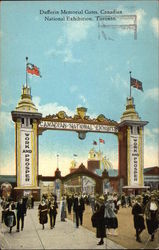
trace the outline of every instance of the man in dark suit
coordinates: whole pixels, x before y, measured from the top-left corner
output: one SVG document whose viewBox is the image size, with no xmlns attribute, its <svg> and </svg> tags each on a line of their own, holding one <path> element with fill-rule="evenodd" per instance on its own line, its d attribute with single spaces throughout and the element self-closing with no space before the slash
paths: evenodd
<svg viewBox="0 0 159 250">
<path fill-rule="evenodd" d="M 76 220 L 76 226 L 78 229 L 79 225 L 79 220 L 80 218 L 80 223 L 82 226 L 83 220 L 83 213 L 85 209 L 84 200 L 82 196 L 81 195 L 79 196 L 76 194 L 75 193 L 74 199 L 74 203 L 73 210 L 75 214 Z"/>
<path fill-rule="evenodd" d="M 19 227 L 20 221 L 21 219 L 21 230 L 23 230 L 24 226 L 24 219 L 25 209 L 25 205 L 22 199 L 20 199 L 17 204 L 17 209 L 16 207 L 17 211 L 17 232 L 19 232 Z"/>
<path fill-rule="evenodd" d="M 68 213 L 71 214 L 72 202 L 73 202 L 72 199 L 71 195 L 68 195 L 67 198 L 67 203 Z"/>
</svg>

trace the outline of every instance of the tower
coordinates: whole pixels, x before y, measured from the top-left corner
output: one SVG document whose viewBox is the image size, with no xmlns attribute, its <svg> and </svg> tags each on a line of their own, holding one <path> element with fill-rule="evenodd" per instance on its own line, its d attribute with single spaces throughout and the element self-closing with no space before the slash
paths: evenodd
<svg viewBox="0 0 159 250">
<path fill-rule="evenodd" d="M 128 97 L 127 99 L 126 108 L 125 112 L 122 114 L 121 119 L 119 125 L 119 131 L 118 136 L 119 144 L 118 142 L 119 148 L 119 169 L 120 187 L 124 186 L 128 189 L 132 189 L 136 190 L 144 188 L 143 170 L 144 166 L 144 126 L 149 122 L 145 121 L 142 121 L 135 109 L 134 101 L 133 97 Z"/>
<path fill-rule="evenodd" d="M 27 85 L 22 87 L 22 92 L 20 100 L 15 110 L 11 112 L 13 121 L 15 122 L 15 156 L 16 174 L 16 178 L 17 186 L 15 187 L 16 197 L 20 197 L 23 195 L 31 193 L 35 199 L 39 199 L 40 192 L 40 188 L 38 186 L 38 123 L 42 116 L 39 112 L 32 101 L 31 90 Z"/>
</svg>

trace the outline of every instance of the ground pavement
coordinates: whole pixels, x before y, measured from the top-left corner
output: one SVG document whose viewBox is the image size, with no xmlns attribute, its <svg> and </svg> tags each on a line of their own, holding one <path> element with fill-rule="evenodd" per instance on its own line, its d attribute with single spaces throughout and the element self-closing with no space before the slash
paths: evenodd
<svg viewBox="0 0 159 250">
<path fill-rule="evenodd" d="M 121 246 L 108 239 L 105 239 L 105 244 L 101 246 L 97 246 L 98 239 L 96 238 L 95 233 L 81 226 L 77 229 L 72 221 L 67 219 L 67 222 L 61 222 L 58 212 L 57 220 L 55 228 L 51 230 L 48 222 L 45 226 L 46 229 L 42 230 L 42 225 L 39 225 L 37 205 L 35 208 L 27 211 L 27 216 L 25 217 L 24 230 L 17 233 L 16 231 L 16 227 L 13 228 L 13 231 L 10 235 L 9 230 L 4 224 L 1 224 L 0 229 L 0 243 L 1 249 L 125 249 Z"/>
</svg>

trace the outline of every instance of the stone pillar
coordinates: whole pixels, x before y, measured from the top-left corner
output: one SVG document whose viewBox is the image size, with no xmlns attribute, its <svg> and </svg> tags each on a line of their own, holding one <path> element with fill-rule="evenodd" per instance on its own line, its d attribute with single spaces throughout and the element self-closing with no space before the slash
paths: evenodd
<svg viewBox="0 0 159 250">
<path fill-rule="evenodd" d="M 32 102 L 31 97 L 31 91 L 29 87 L 25 87 L 23 86 L 21 98 L 19 103 L 15 110 L 11 112 L 12 114 L 12 118 L 15 123 L 15 160 L 16 168 L 17 186 L 15 187 L 15 191 L 19 197 L 28 193 L 32 194 L 37 200 L 40 194 L 38 184 L 38 135 L 37 131 L 38 125 L 37 125 L 39 120 L 42 116 L 37 110 Z"/>
<path fill-rule="evenodd" d="M 144 166 L 144 132 L 144 126 L 149 122 L 145 121 L 142 121 L 138 114 L 135 110 L 134 100 L 132 97 L 128 97 L 130 98 L 127 98 L 126 110 L 123 114 L 121 118 L 121 121 L 119 125 L 119 131 L 118 135 L 119 145 L 119 172 L 120 184 L 129 188 L 140 188 L 144 186 L 143 170 Z"/>
</svg>

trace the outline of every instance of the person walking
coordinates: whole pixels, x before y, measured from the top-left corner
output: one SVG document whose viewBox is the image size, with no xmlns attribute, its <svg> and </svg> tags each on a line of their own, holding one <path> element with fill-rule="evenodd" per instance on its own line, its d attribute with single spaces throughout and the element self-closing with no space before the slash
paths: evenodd
<svg viewBox="0 0 159 250">
<path fill-rule="evenodd" d="M 10 228 L 10 232 L 9 230 L 10 234 L 12 232 L 12 228 L 16 225 L 16 220 L 14 211 L 15 209 L 15 203 L 14 205 L 13 201 L 10 200 L 7 204 L 5 210 L 5 214 L 4 221 L 6 226 Z"/>
<path fill-rule="evenodd" d="M 20 222 L 21 220 L 21 232 L 23 230 L 24 226 L 24 220 L 25 206 L 22 199 L 20 199 L 17 204 L 17 208 L 16 206 L 17 212 L 17 232 L 19 232 L 19 228 Z"/>
<path fill-rule="evenodd" d="M 100 238 L 100 241 L 96 244 L 99 245 L 103 245 L 104 243 L 104 239 L 106 236 L 106 231 L 104 217 L 105 206 L 104 205 L 104 196 L 100 196 L 98 200 L 97 202 L 96 200 L 95 208 L 95 212 L 92 216 L 92 221 L 93 227 L 96 227 L 96 238 Z"/>
<path fill-rule="evenodd" d="M 76 228 L 80 227 L 79 226 L 79 218 L 81 223 L 82 223 L 83 214 L 82 212 L 84 208 L 84 199 L 82 200 L 82 204 L 80 204 L 80 198 L 77 194 L 76 192 L 74 196 L 74 201 L 73 208 L 76 225 Z"/>
<path fill-rule="evenodd" d="M 24 195 L 22 199 L 23 199 L 24 209 L 25 211 L 24 212 L 25 217 L 27 213 L 27 208 L 28 196 L 26 195 Z"/>
<path fill-rule="evenodd" d="M 65 196 L 62 196 L 62 198 L 61 202 L 60 207 L 61 221 L 65 222 L 67 220 L 65 220 L 67 216 L 66 211 L 66 200 Z"/>
<path fill-rule="evenodd" d="M 32 194 L 31 196 L 31 207 L 33 210 L 34 206 L 34 198 Z"/>
<path fill-rule="evenodd" d="M 145 229 L 144 219 L 143 210 L 142 202 L 142 198 L 141 196 L 137 196 L 136 199 L 136 201 L 134 205 L 133 204 L 132 212 L 134 219 L 134 227 L 136 231 L 136 241 L 141 242 L 142 242 L 140 236 L 141 232 Z"/>
<path fill-rule="evenodd" d="M 159 204 L 154 194 L 151 194 L 150 201 L 146 204 L 145 211 L 146 221 L 148 232 L 151 236 L 151 241 L 154 241 L 155 232 L 156 232 L 158 227 L 159 221 Z"/>
<path fill-rule="evenodd" d="M 57 202 L 56 202 L 54 197 L 51 197 L 51 199 L 48 206 L 49 210 L 50 223 L 50 227 L 52 230 L 54 226 L 55 227 L 57 213 L 57 209 L 58 207 Z"/>
<path fill-rule="evenodd" d="M 93 193 L 90 195 L 90 204 L 92 211 L 93 214 L 95 211 L 95 197 Z"/>
<path fill-rule="evenodd" d="M 81 226 L 83 223 L 83 215 L 85 208 L 84 198 L 83 198 L 81 194 L 78 201 L 78 211 L 80 223 Z"/>
<path fill-rule="evenodd" d="M 126 207 L 126 200 L 125 193 L 122 193 L 121 198 L 121 204 L 122 208 L 125 207 Z"/>
<path fill-rule="evenodd" d="M 67 198 L 67 203 L 68 213 L 71 214 L 71 210 L 73 202 L 71 195 L 68 195 Z"/>
<path fill-rule="evenodd" d="M 44 231 L 44 223 L 45 225 L 48 221 L 48 216 L 47 215 L 48 211 L 47 204 L 46 204 L 44 199 L 42 199 L 41 203 L 40 203 L 38 208 L 39 212 L 39 221 L 41 225 L 42 223 L 42 228 Z"/>
<path fill-rule="evenodd" d="M 118 227 L 118 222 L 117 217 L 115 213 L 115 205 L 113 201 L 113 198 L 110 194 L 109 197 L 105 196 L 104 204 L 105 208 L 104 213 L 104 218 L 106 229 L 108 229 L 108 234 L 113 234 L 111 235 L 117 236 L 117 234 L 116 230 Z M 113 229 L 113 233 L 112 231 Z"/>
</svg>

